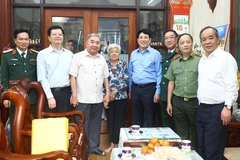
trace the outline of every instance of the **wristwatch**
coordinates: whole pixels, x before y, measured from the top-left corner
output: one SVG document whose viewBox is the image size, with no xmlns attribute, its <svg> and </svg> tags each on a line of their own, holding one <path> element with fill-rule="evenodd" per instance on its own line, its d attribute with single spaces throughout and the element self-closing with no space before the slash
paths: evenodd
<svg viewBox="0 0 240 160">
<path fill-rule="evenodd" d="M 225 105 L 225 107 L 229 110 L 231 110 L 231 105 Z"/>
</svg>

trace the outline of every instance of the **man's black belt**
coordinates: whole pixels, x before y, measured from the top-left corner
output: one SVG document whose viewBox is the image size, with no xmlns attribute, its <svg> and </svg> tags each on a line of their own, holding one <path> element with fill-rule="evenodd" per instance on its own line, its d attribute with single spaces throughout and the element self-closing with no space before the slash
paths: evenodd
<svg viewBox="0 0 240 160">
<path fill-rule="evenodd" d="M 174 95 L 175 96 L 182 99 L 187 102 L 187 101 L 196 100 L 197 98 L 196 97 L 192 98 L 182 97 Z"/>
<path fill-rule="evenodd" d="M 156 82 L 152 82 L 152 83 L 143 84 L 139 84 L 133 83 L 133 85 L 138 86 L 136 87 L 142 88 L 153 85 L 156 85 Z"/>
<path fill-rule="evenodd" d="M 59 92 L 69 88 L 71 87 L 69 86 L 65 87 L 59 87 L 51 88 L 51 91 L 54 91 Z"/>
</svg>

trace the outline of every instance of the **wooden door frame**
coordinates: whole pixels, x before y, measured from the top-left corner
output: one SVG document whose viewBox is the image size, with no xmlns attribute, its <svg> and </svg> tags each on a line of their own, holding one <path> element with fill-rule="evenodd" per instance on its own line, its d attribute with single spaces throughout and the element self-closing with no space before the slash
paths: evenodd
<svg viewBox="0 0 240 160">
<path fill-rule="evenodd" d="M 79 9 L 59 8 L 54 9 L 50 8 L 46 8 L 44 12 L 44 34 L 47 35 L 47 30 L 52 24 L 52 17 L 56 16 L 61 17 L 72 17 L 76 18 L 76 15 L 80 15 L 77 17 L 81 17 L 84 18 L 84 42 L 86 42 L 87 38 L 86 34 L 87 35 L 91 33 L 98 33 L 98 18 L 129 18 L 129 53 L 130 53 L 135 49 L 136 49 L 136 12 L 133 10 L 127 10 L 129 11 L 123 10 L 113 10 L 83 9 Z M 47 36 L 44 36 L 44 48 L 48 47 L 49 43 Z M 86 19 L 91 19 L 91 21 L 86 21 Z"/>
<path fill-rule="evenodd" d="M 111 11 L 113 10 L 93 10 L 92 15 L 92 31 L 98 33 L 98 27 L 94 27 L 94 26 L 98 26 L 98 18 L 129 18 L 128 28 L 129 28 L 128 32 L 129 36 L 128 45 L 129 46 L 128 51 L 128 59 L 130 59 L 131 52 L 136 49 L 136 42 L 137 44 L 136 37 L 136 27 L 137 29 L 136 22 L 136 12 L 132 10 L 126 11 L 118 10 L 114 10 L 114 12 Z M 133 125 L 132 124 L 132 108 L 131 101 L 132 100 L 128 99 L 128 118 L 127 116 L 128 121 L 127 122 L 127 126 Z"/>
<path fill-rule="evenodd" d="M 124 10 L 93 10 L 92 13 L 92 23 L 91 28 L 92 32 L 98 33 L 98 28 L 93 26 L 98 26 L 98 18 L 129 18 L 129 29 L 128 34 L 129 40 L 128 44 L 129 48 L 128 47 L 129 54 L 128 54 L 130 58 L 130 54 L 135 48 L 136 50 L 136 12 L 132 10 L 126 11 L 127 10 L 122 11 Z"/>
</svg>

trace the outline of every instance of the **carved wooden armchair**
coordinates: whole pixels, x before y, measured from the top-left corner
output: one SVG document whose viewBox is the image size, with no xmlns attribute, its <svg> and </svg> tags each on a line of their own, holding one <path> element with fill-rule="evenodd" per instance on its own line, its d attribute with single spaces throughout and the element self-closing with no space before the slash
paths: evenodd
<svg viewBox="0 0 240 160">
<path fill-rule="evenodd" d="M 61 113 L 54 113 L 44 112 L 44 108 L 46 100 L 46 97 L 42 88 L 41 84 L 35 81 L 29 81 L 29 79 L 25 78 L 17 80 L 11 81 L 10 82 L 10 86 L 13 87 L 21 88 L 26 92 L 27 92 L 31 89 L 35 89 L 37 91 L 38 95 L 37 103 L 36 108 L 36 117 L 38 118 L 51 117 L 66 117 L 72 115 L 78 115 L 82 118 L 81 119 L 77 124 L 73 123 L 69 123 L 69 134 L 70 132 L 69 147 L 68 152 L 70 153 L 73 158 L 84 160 L 88 159 L 87 148 L 88 150 L 88 145 L 87 138 L 85 135 L 85 131 L 83 125 L 85 120 L 85 116 L 82 111 L 77 110 Z M 32 119 L 32 115 L 31 114 L 29 106 L 27 109 L 27 113 L 28 119 L 27 117 L 25 126 L 29 126 L 30 119 Z M 27 134 L 31 136 L 31 133 Z"/>
<path fill-rule="evenodd" d="M 9 138 L 1 120 L 0 118 L 0 160 L 41 160 L 41 159 L 48 160 L 55 160 L 58 158 L 62 158 L 67 160 L 71 160 L 72 159 L 69 153 L 64 151 L 55 151 L 43 154 L 34 155 L 18 154 L 11 153 L 11 148 L 9 140 Z M 18 95 L 15 89 L 11 89 L 4 93 L 5 94 L 9 94 L 14 97 L 21 102 L 18 103 L 22 103 L 23 99 L 23 96 L 22 99 L 19 93 Z M 21 123 L 22 121 L 23 117 L 18 117 L 18 113 L 17 115 L 16 113 L 15 120 L 20 120 Z M 2 95 L 4 89 L 0 84 L 0 95 Z M 0 102 L 2 105 L 2 100 L 0 97 Z M 21 111 L 21 108 L 20 110 L 17 111 Z"/>
<path fill-rule="evenodd" d="M 228 135 L 227 140 L 227 146 L 230 147 L 240 147 L 240 123 L 232 123 L 232 121 L 229 125 Z"/>
<path fill-rule="evenodd" d="M 15 105 L 15 113 L 12 128 L 11 134 L 13 135 L 13 139 L 14 149 L 16 153 L 23 154 L 30 154 L 31 152 L 31 141 L 30 137 L 31 133 L 31 122 L 32 118 L 30 112 L 30 105 L 28 97 L 25 91 L 21 88 L 17 86 L 14 86 L 1 94 L 1 100 L 8 100 L 12 101 Z"/>
</svg>

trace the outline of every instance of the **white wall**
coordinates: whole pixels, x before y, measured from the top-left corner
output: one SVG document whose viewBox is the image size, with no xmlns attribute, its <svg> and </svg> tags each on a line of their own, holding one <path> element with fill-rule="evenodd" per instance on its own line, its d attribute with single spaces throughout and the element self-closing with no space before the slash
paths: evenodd
<svg viewBox="0 0 240 160">
<path fill-rule="evenodd" d="M 201 29 L 207 26 L 211 26 L 215 27 L 227 24 L 230 24 L 230 0 L 217 0 L 217 5 L 215 8 L 214 12 L 212 14 L 212 10 L 209 7 L 209 3 L 208 5 L 207 0 L 193 0 L 193 3 L 190 12 L 190 28 L 189 33 L 193 36 L 194 40 L 194 44 L 196 43 L 200 44 L 199 35 L 199 31 L 200 33 Z M 228 51 L 229 51 L 229 33 L 227 43 L 225 50 Z"/>
</svg>

